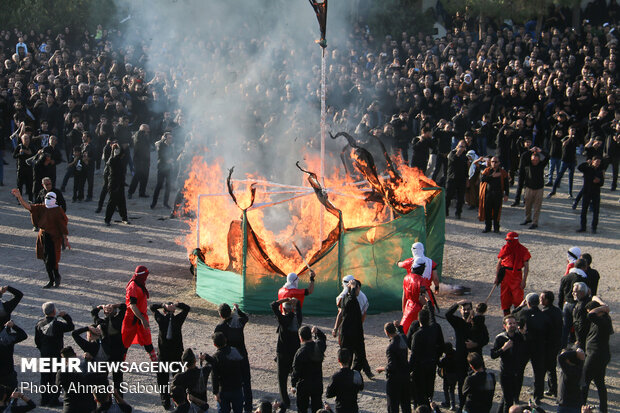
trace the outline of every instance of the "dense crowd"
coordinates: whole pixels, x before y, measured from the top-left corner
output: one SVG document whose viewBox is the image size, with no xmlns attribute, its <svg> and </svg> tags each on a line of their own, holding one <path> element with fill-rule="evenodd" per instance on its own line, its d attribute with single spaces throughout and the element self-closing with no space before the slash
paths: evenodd
<svg viewBox="0 0 620 413">
<path fill-rule="evenodd" d="M 524 191 L 525 224 L 537 228 L 545 186 L 551 187 L 548 197 L 555 195 L 568 171 L 568 194 L 572 199 L 575 168 L 584 174 L 584 184 L 573 205 L 583 202 L 579 231 L 585 231 L 589 207 L 594 212 L 590 228 L 596 233 L 605 170 L 611 165 L 611 191 L 616 191 L 620 151 L 616 3 L 601 5 L 610 21 L 583 21 L 579 33 L 554 14 L 538 37 L 529 26 L 489 25 L 481 39 L 469 21 L 456 19 L 449 33 L 442 38 L 404 33 L 398 38 L 375 39 L 365 27 L 357 26 L 345 47 L 330 48 L 327 95 L 330 129 L 351 132 L 366 146 L 380 139 L 392 154 L 415 166 L 446 188 L 447 211 L 455 198 L 457 219 L 466 201 L 486 227 L 499 233 L 501 208 L 516 183 L 515 207 Z M 201 93 L 183 84 L 221 88 L 244 109 L 239 123 L 247 133 L 240 150 L 251 151 L 268 145 L 277 137 L 307 136 L 306 146 L 317 147 L 316 132 L 308 137 L 311 119 L 299 115 L 299 109 L 318 102 L 317 84 L 307 83 L 286 43 L 274 48 L 257 39 L 248 44 L 228 38 L 199 41 L 179 37 L 176 48 L 152 49 L 124 42 L 123 33 L 98 27 L 94 33 L 74 33 L 67 27 L 62 33 L 0 30 L 0 185 L 4 185 L 4 152 L 11 152 L 17 164 L 16 197 L 33 215 L 33 225 L 40 228 L 40 249 L 50 279 L 46 287 L 60 286 L 58 267 L 61 248 L 68 247 L 64 193 L 72 181 L 71 202 L 99 201 L 95 211 L 101 212 L 108 197 L 104 221 L 109 226 L 115 211 L 129 225 L 125 197 L 150 198 L 151 209 L 156 207 L 163 189 L 162 204 L 176 216 L 183 201 L 182 187 L 197 140 L 205 132 L 208 146 L 217 149 L 228 136 L 205 125 L 220 115 L 206 111 L 203 124 L 186 125 L 184 108 Z M 577 254 L 578 265 L 563 278 L 558 299 L 563 318 L 534 315 L 554 307 L 554 293 L 527 296 L 514 313 L 506 313 L 503 332 L 495 340 L 490 356 L 503 359 L 499 379 L 503 392 L 503 411 L 516 411 L 526 361 L 530 359 L 535 373 L 534 402 L 541 401 L 546 370 L 554 378 L 557 359 L 563 374 L 560 387 L 549 386 L 549 395 L 558 397 L 561 412 L 578 411 L 585 402 L 581 371 L 587 371 L 599 390 L 602 411 L 606 411 L 604 336 L 610 332 L 606 307 L 591 284 L 589 260 Z M 434 377 L 439 366 L 446 389 L 445 406 L 472 413 L 491 409 L 496 377 L 484 368 L 484 307 L 462 302 L 445 314 L 456 334 L 455 350 L 445 344 L 423 289 L 418 291 L 419 319 L 405 330 L 399 322 L 386 324 L 385 331 L 390 340 L 386 370 L 389 411 L 410 411 L 412 399 L 418 411 L 440 410 L 420 377 Z M 160 327 L 157 355 L 151 342 L 143 341 L 150 358 L 156 361 L 174 340 L 173 356 L 188 362 L 196 368 L 172 396 L 181 412 L 206 406 L 206 376 L 214 374 L 212 387 L 223 410 L 252 409 L 250 370 L 242 332 L 247 319 L 241 310 L 219 307 L 224 324 L 213 339 L 218 354 L 197 356 L 179 346 L 182 322 L 190 309 L 186 305 L 169 303 L 151 309 Z M 319 329 L 302 326 L 301 303 L 311 287 L 295 300 L 281 296 L 272 306 L 279 323 L 278 360 L 281 399 L 277 408 L 289 408 L 287 378 L 292 368 L 299 410 L 322 408 L 322 369 L 325 336 Z M 342 368 L 327 389 L 327 397 L 335 396 L 337 412 L 356 411 L 356 394 L 364 388 L 360 370 L 373 377 L 362 347 L 365 310 L 358 282 L 354 278 L 344 286 L 335 333 L 344 344 L 338 358 Z M 94 325 L 73 331 L 76 344 L 96 359 L 102 347 L 108 360 L 122 359 L 129 343 L 123 343 L 121 323 L 133 302 L 93 309 Z M 26 338 L 26 333 L 9 319 L 22 294 L 7 286 L 15 298 L 1 306 L 2 380 L 0 403 L 23 397 L 31 409 L 33 405 L 26 396 L 11 392 L 17 380 L 13 366 L 13 346 Z M 51 357 L 74 357 L 76 352 L 62 345 L 62 334 L 73 329 L 72 319 L 49 303 L 42 309 L 46 317 L 37 325 L 38 349 L 51 349 Z M 208 63 L 232 56 L 242 62 L 269 49 L 275 63 L 261 77 L 231 80 L 228 66 Z M 64 399 L 65 411 L 108 411 L 112 405 L 128 410 L 117 388 L 117 393 Z M 51 236 L 48 222 L 35 218 L 48 214 L 39 203 L 52 210 L 66 224 Z M 157 180 L 152 196 L 147 193 L 152 151 L 157 153 Z M 185 68 L 174 55 L 205 55 L 204 63 Z M 567 351 L 542 358 L 531 349 L 541 347 Z M 559 346 L 543 333 L 552 327 L 562 332 Z M 135 309 L 137 323 L 148 329 L 146 310 Z M 86 378 L 62 376 L 59 385 Z M 49 406 L 59 405 L 57 395 L 41 402 Z M 66 161 L 65 176 L 57 176 L 57 166 Z M 94 193 L 95 178 L 103 182 L 100 194 Z M 170 407 L 170 393 L 164 393 L 161 402 Z M 153 70 L 149 62 L 168 62 Z M 57 377 L 46 376 L 41 383 L 52 383 Z M 178 190 L 171 206 L 169 200 L 172 189 Z M 158 382 L 167 383 L 169 377 L 158 376 Z M 456 408 L 455 385 L 460 399 Z M 96 315 L 103 309 L 104 321 Z M 272 408 L 267 402 L 260 411 Z"/>
</svg>

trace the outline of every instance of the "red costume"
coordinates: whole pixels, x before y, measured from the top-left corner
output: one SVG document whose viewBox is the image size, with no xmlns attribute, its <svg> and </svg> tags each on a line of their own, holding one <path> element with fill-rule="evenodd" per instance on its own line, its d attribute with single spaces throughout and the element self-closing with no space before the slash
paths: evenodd
<svg viewBox="0 0 620 413">
<path fill-rule="evenodd" d="M 303 306 L 303 302 L 305 298 L 306 294 L 306 289 L 295 288 L 293 289 L 288 289 L 283 287 L 278 290 L 278 300 L 285 298 L 296 298 L 299 302 L 301 307 Z"/>
<path fill-rule="evenodd" d="M 501 306 L 502 310 L 509 310 L 513 304 L 517 308 L 524 299 L 524 291 L 521 287 L 522 277 L 522 269 L 525 264 L 531 257 L 528 249 L 519 243 L 517 232 L 509 232 L 506 237 L 507 242 L 499 252 L 498 257 L 501 261 L 500 265 L 505 268 L 505 274 L 501 284 Z"/>
<path fill-rule="evenodd" d="M 419 301 L 420 289 L 422 277 L 416 274 L 410 273 L 408 268 L 408 272 L 403 281 L 404 306 L 402 319 L 401 319 L 400 323 L 403 328 L 404 333 L 407 334 L 409 328 L 412 322 L 418 319 L 418 314 L 422 307 Z"/>
<path fill-rule="evenodd" d="M 432 267 L 430 271 L 431 275 L 426 277 L 413 273 L 413 269 L 414 257 L 405 260 L 400 264 L 403 269 L 404 267 L 407 271 L 407 275 L 415 278 L 419 280 L 420 285 L 425 287 L 429 292 L 432 284 L 432 272 L 436 270 L 437 263 L 427 257 L 429 261 L 432 262 Z M 434 305 L 436 305 L 433 298 L 435 296 L 430 296 L 429 298 Z M 405 333 L 407 332 L 405 329 Z"/>
<path fill-rule="evenodd" d="M 149 274 L 148 269 L 143 266 L 138 266 L 132 278 L 126 286 L 126 301 L 127 309 L 122 326 L 121 333 L 124 346 L 128 348 L 133 344 L 138 344 L 144 346 L 152 345 L 151 333 L 149 329 L 145 328 L 130 308 L 130 304 L 135 304 L 142 315 L 148 322 L 147 301 L 149 294 L 145 286 L 145 282 Z"/>
</svg>

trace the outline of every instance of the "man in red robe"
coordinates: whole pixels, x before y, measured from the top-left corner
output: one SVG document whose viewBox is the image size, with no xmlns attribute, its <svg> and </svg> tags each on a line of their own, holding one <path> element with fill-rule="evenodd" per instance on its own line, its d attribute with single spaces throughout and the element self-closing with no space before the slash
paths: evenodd
<svg viewBox="0 0 620 413">
<path fill-rule="evenodd" d="M 149 271 L 145 266 L 139 265 L 136 268 L 133 276 L 126 286 L 126 303 L 127 309 L 122 326 L 121 333 L 124 346 L 128 348 L 133 344 L 137 344 L 142 345 L 149 355 L 152 361 L 157 361 L 157 357 L 153 347 L 147 311 L 147 301 L 149 294 L 145 284 Z"/>
<path fill-rule="evenodd" d="M 496 273 L 495 284 L 501 284 L 501 307 L 505 315 L 510 314 L 511 306 L 518 307 L 524 299 L 524 291 L 529 270 L 529 260 L 531 256 L 527 248 L 520 244 L 518 232 L 509 232 L 506 236 L 506 243 L 499 252 Z"/>
<path fill-rule="evenodd" d="M 437 263 L 430 258 L 425 256 L 424 251 L 425 251 L 424 244 L 417 242 L 411 245 L 412 257 L 396 264 L 401 268 L 405 268 L 407 270 L 407 274 L 418 278 L 421 285 L 429 291 L 433 283 L 436 294 L 439 290 L 439 279 L 437 273 Z M 424 270 L 420 275 L 413 273 L 414 260 L 420 258 L 425 262 Z M 431 303 L 436 306 L 434 296 L 430 296 Z"/>
<path fill-rule="evenodd" d="M 403 315 L 400 323 L 406 335 L 412 322 L 418 319 L 418 313 L 422 308 L 422 304 L 420 301 L 420 295 L 422 284 L 422 279 L 421 275 L 425 272 L 426 263 L 422 256 L 414 259 L 411 272 L 408 272 L 403 281 L 402 307 Z"/>
<path fill-rule="evenodd" d="M 314 271 L 310 269 L 310 283 L 307 289 L 298 288 L 298 283 L 299 279 L 297 273 L 289 273 L 287 276 L 287 280 L 283 287 L 279 289 L 278 294 L 278 300 L 282 300 L 284 298 L 296 298 L 299 302 L 301 308 L 306 296 L 312 294 L 314 290 L 314 284 L 316 275 Z M 282 306 L 281 305 L 280 310 L 284 314 Z"/>
</svg>

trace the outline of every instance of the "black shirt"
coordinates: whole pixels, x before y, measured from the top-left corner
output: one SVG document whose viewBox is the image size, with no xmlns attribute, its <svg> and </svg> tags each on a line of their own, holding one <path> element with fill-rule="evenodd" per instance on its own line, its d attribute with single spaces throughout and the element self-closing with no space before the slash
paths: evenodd
<svg viewBox="0 0 620 413">
<path fill-rule="evenodd" d="M 409 372 L 407 360 L 408 350 L 405 337 L 401 332 L 394 337 L 390 339 L 390 343 L 386 350 L 387 363 L 386 368 L 386 376 L 388 380 L 392 379 L 401 380 L 408 380 L 408 376 Z"/>
<path fill-rule="evenodd" d="M 24 341 L 27 337 L 26 332 L 15 324 L 12 328 L 8 329 L 6 328 L 0 331 L 0 376 L 5 377 L 10 377 L 14 371 L 14 359 L 13 357 L 15 344 Z"/>
<path fill-rule="evenodd" d="M 602 167 L 595 168 L 591 165 L 587 163 L 583 163 L 578 166 L 578 170 L 582 172 L 584 176 L 584 181 L 583 190 L 584 194 L 591 194 L 593 195 L 600 194 L 600 190 L 604 183 L 604 171 Z M 593 181 L 598 177 L 598 183 Z"/>
<path fill-rule="evenodd" d="M 429 158 L 430 150 L 433 145 L 432 139 L 428 139 L 419 137 L 414 139 L 413 146 L 413 153 L 411 161 L 411 166 L 416 167 L 422 170 L 426 170 Z"/>
<path fill-rule="evenodd" d="M 486 371 L 482 371 L 480 372 L 475 372 L 467 377 L 464 382 L 463 389 L 463 394 L 465 398 L 465 403 L 464 408 L 467 412 L 486 413 L 490 412 L 493 402 L 493 398 L 496 382 L 494 374 Z"/>
<path fill-rule="evenodd" d="M 595 356 L 600 357 L 604 360 L 609 360 L 610 356 L 611 356 L 609 343 L 610 335 L 613 334 L 613 327 L 609 314 L 605 313 L 597 315 L 590 312 L 587 316 L 590 322 L 590 328 L 586 340 L 586 353 L 588 357 Z"/>
<path fill-rule="evenodd" d="M 561 370 L 559 380 L 557 401 L 559 406 L 580 408 L 583 404 L 581 384 L 581 378 L 582 374 L 583 362 L 577 358 L 575 349 L 564 352 L 558 356 L 557 361 Z"/>
<path fill-rule="evenodd" d="M 241 364 L 243 357 L 237 349 L 228 345 L 217 350 L 213 357 L 214 359 L 213 367 L 212 384 L 214 394 L 219 394 L 220 391 L 231 391 L 240 389 L 242 385 Z"/>
<path fill-rule="evenodd" d="M 248 316 L 243 311 L 239 310 L 235 313 L 234 311 L 231 317 L 219 323 L 215 328 L 214 333 L 221 332 L 226 336 L 228 345 L 236 348 L 245 359 L 248 355 L 244 340 L 244 332 L 243 330 L 245 325 L 249 320 Z"/>
<path fill-rule="evenodd" d="M 318 330 L 316 336 L 313 341 L 302 343 L 294 357 L 291 381 L 291 386 L 299 388 L 303 388 L 308 391 L 312 390 L 316 390 L 320 388 L 322 393 L 323 380 L 322 367 L 326 345 L 326 336 L 322 331 Z"/>
<path fill-rule="evenodd" d="M 461 155 L 457 155 L 457 150 L 453 149 L 447 156 L 448 161 L 447 168 L 447 180 L 452 181 L 463 186 L 464 188 L 468 175 L 469 168 L 468 163 L 468 159 L 465 151 Z"/>
<path fill-rule="evenodd" d="M 60 357 L 60 351 L 64 346 L 64 333 L 74 330 L 74 325 L 70 316 L 65 314 L 64 317 L 47 317 L 39 321 L 35 328 L 35 344 L 40 351 L 42 357 Z M 60 320 L 64 318 L 64 322 Z"/>
<path fill-rule="evenodd" d="M 278 321 L 278 326 L 277 330 L 278 336 L 277 348 L 276 349 L 277 353 L 283 354 L 294 355 L 300 346 L 298 331 L 302 324 L 302 315 L 300 302 L 297 301 L 295 313 L 281 314 L 278 303 L 274 301 L 271 305 L 272 310 Z"/>
<path fill-rule="evenodd" d="M 561 160 L 568 164 L 575 164 L 576 162 L 577 136 L 571 138 L 568 136 L 563 139 Z"/>
<path fill-rule="evenodd" d="M 549 340 L 547 345 L 545 348 L 548 354 L 550 354 L 554 358 L 561 348 L 561 336 L 563 321 L 562 311 L 557 306 L 551 305 L 550 306 L 542 308 L 542 313 L 548 318 L 550 331 L 549 332 Z"/>
<path fill-rule="evenodd" d="M 331 381 L 327 388 L 325 396 L 328 398 L 336 397 L 336 413 L 356 413 L 359 411 L 358 407 L 357 398 L 358 392 L 364 389 L 364 383 L 360 372 L 345 367 L 343 368 L 332 376 Z"/>
<path fill-rule="evenodd" d="M 519 375 L 523 370 L 527 352 L 524 338 L 520 332 L 516 332 L 511 338 L 505 331 L 496 336 L 493 348 L 491 350 L 491 355 L 492 359 L 501 358 L 500 363 L 500 374 L 513 376 L 514 375 Z M 510 340 L 514 341 L 511 348 L 505 351 L 502 350 L 503 345 Z"/>
<path fill-rule="evenodd" d="M 531 154 L 529 151 L 524 154 L 527 158 L 523 160 L 524 164 L 523 168 L 524 174 L 524 187 L 529 188 L 534 190 L 538 189 L 542 189 L 544 186 L 545 169 L 549 161 L 548 153 L 543 153 L 545 159 L 540 159 L 537 165 L 533 165 L 531 162 Z"/>
<path fill-rule="evenodd" d="M 12 299 L 5 301 L 0 301 L 0 331 L 4 330 L 4 326 L 11 318 L 11 314 L 23 297 L 23 293 L 19 290 L 14 287 L 8 286 L 7 291 L 13 295 Z"/>
<path fill-rule="evenodd" d="M 549 340 L 549 335 L 551 326 L 549 318 L 537 307 L 529 308 L 525 305 L 514 310 L 513 313 L 518 321 L 525 324 L 526 327 L 525 340 L 531 351 L 537 351 L 542 348 L 544 348 Z"/>
</svg>

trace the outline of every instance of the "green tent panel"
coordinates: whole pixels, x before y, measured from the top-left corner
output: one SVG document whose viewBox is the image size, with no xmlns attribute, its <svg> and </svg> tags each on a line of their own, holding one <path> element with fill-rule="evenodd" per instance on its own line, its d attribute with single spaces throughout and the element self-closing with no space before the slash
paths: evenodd
<svg viewBox="0 0 620 413">
<path fill-rule="evenodd" d="M 406 272 L 397 266 L 397 262 L 411 256 L 410 248 L 412 243 L 417 241 L 425 243 L 427 256 L 437 262 L 440 274 L 445 238 L 445 200 L 442 190 L 436 190 L 436 195 L 427 203 L 426 208 L 418 207 L 408 214 L 376 226 L 345 229 L 338 238 L 312 266 L 317 275 L 314 293 L 306 298 L 303 308 L 306 315 L 321 316 L 332 316 L 336 313 L 335 298 L 342 291 L 341 278 L 350 273 L 362 282 L 364 291 L 370 302 L 369 313 L 373 314 L 401 309 L 402 282 Z M 268 273 L 260 263 L 260 257 L 254 257 L 252 250 L 248 253 L 247 236 L 243 236 L 245 275 L 214 269 L 197 259 L 196 270 L 196 291 L 199 296 L 215 304 L 228 303 L 238 303 L 244 311 L 252 313 L 267 313 L 271 311 L 269 304 L 277 298 L 277 292 L 284 283 L 284 278 L 279 274 Z M 299 287 L 304 288 L 309 282 L 306 271 L 300 274 Z"/>
</svg>

